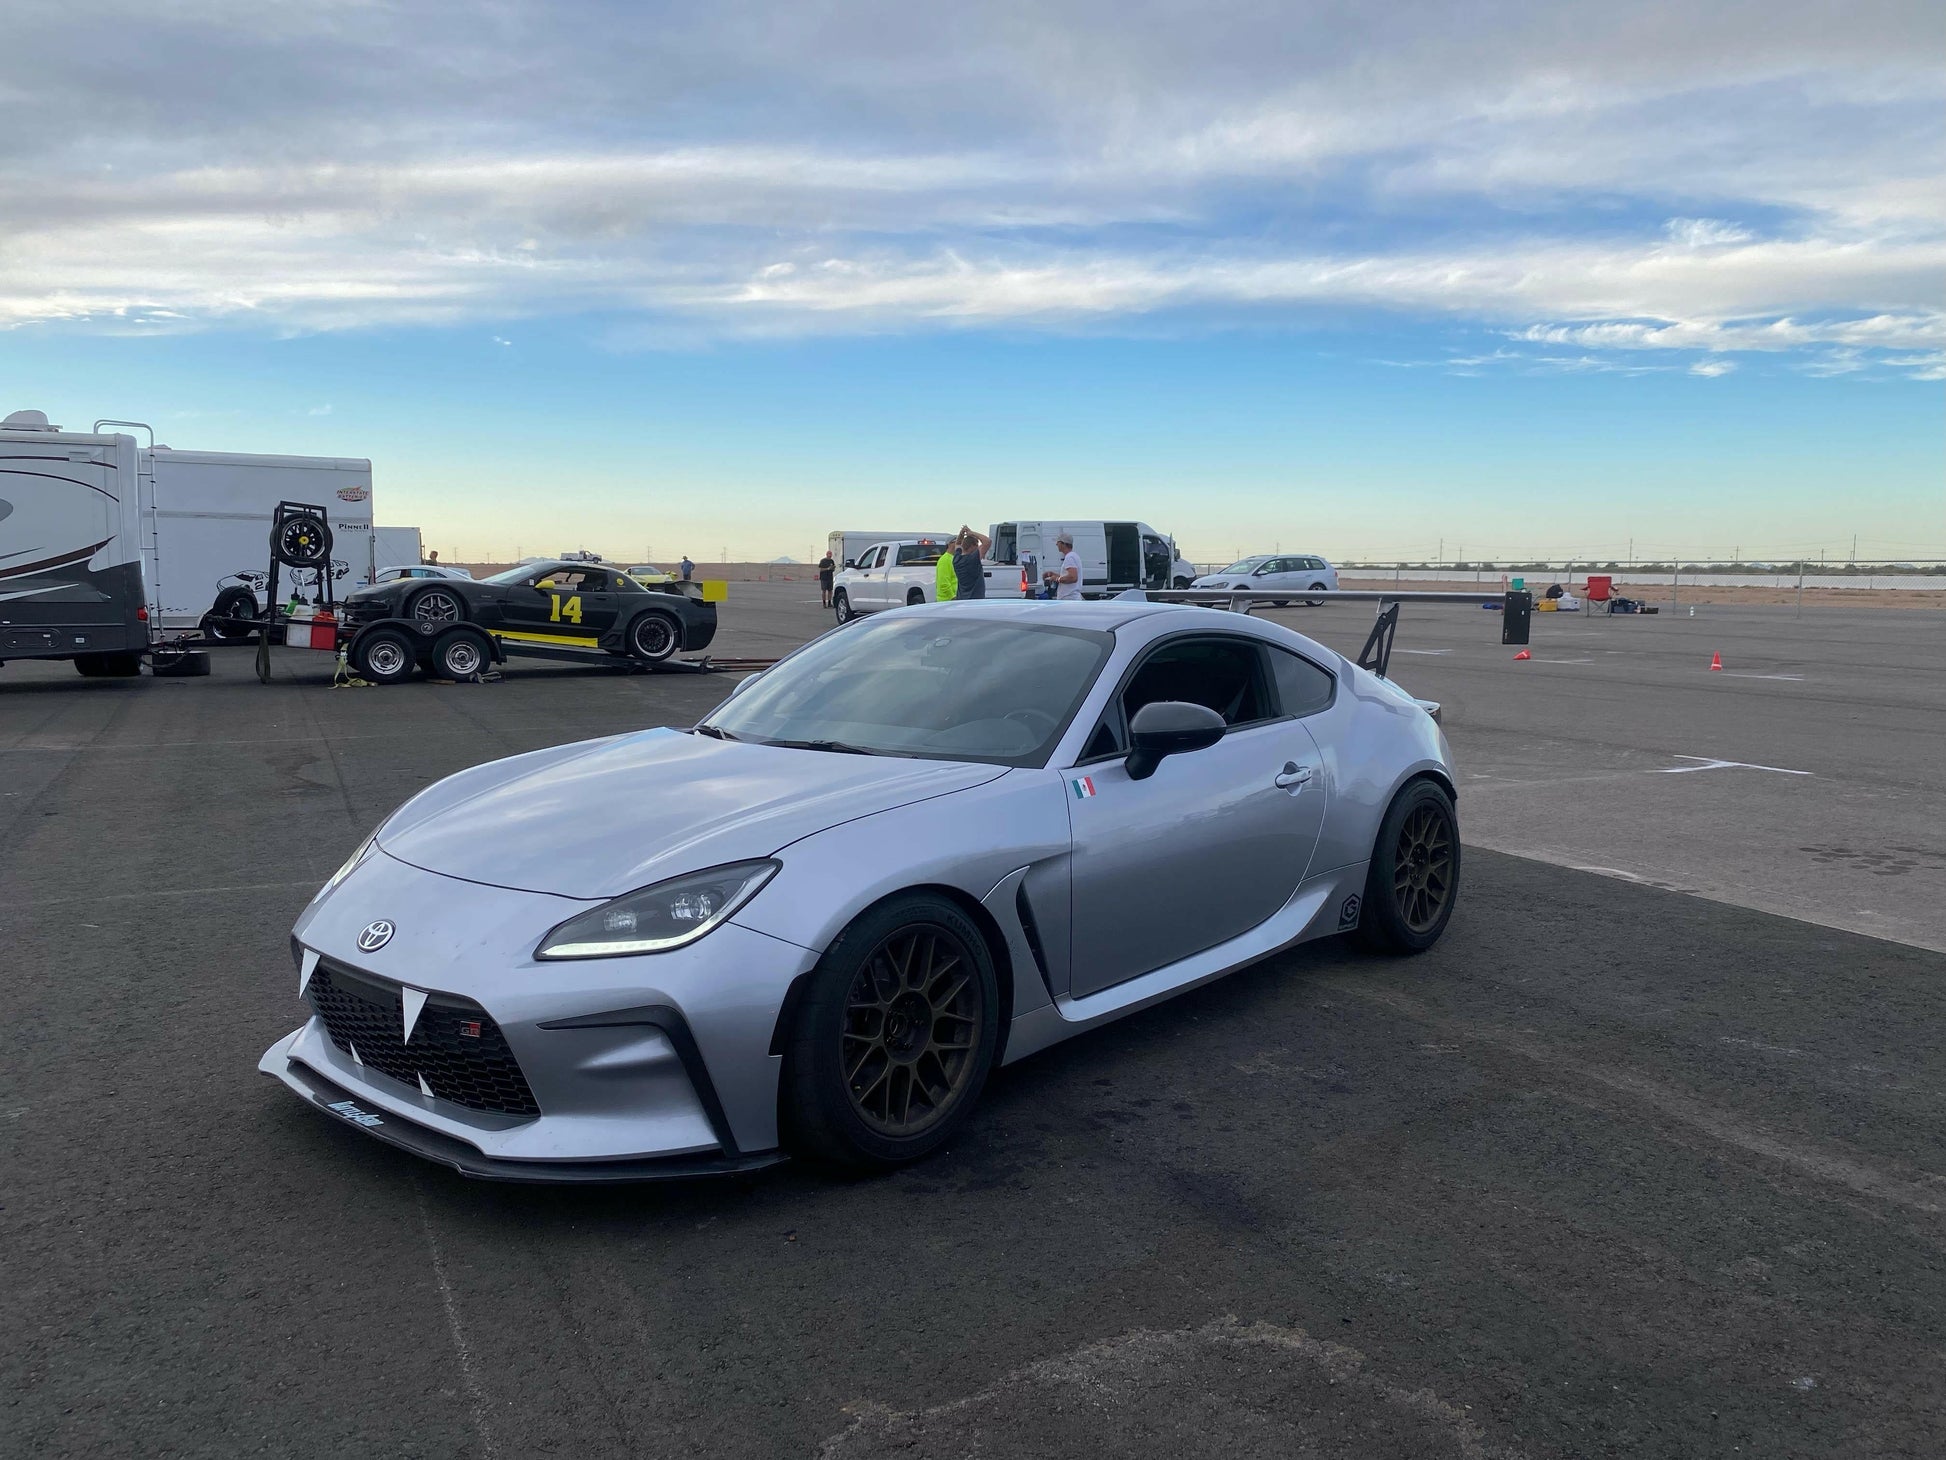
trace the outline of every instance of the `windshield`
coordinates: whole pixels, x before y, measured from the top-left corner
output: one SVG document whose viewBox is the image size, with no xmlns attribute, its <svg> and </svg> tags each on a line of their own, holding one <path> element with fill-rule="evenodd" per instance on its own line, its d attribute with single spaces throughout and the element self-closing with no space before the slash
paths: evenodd
<svg viewBox="0 0 1946 1460">
<path fill-rule="evenodd" d="M 543 575 L 542 565 L 532 564 L 519 565 L 488 577 L 480 581 L 493 584 L 515 584 L 530 581 Z"/>
<path fill-rule="evenodd" d="M 1243 559 L 1222 570 L 1225 574 L 1245 574 L 1251 572 L 1269 559 L 1261 555 Z"/>
<path fill-rule="evenodd" d="M 1042 766 L 1113 648 L 1110 633 L 1039 624 L 975 619 L 957 613 L 883 619 L 845 628 L 791 656 L 708 717 L 700 727 L 743 741 L 1019 766 Z"/>
</svg>

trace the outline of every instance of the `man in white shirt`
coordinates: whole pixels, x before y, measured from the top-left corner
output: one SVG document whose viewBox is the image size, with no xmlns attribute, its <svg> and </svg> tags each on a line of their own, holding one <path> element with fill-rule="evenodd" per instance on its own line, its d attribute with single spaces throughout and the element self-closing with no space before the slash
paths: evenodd
<svg viewBox="0 0 1946 1460">
<path fill-rule="evenodd" d="M 1054 587 L 1055 600 L 1079 600 L 1082 596 L 1081 581 L 1082 577 L 1081 562 L 1073 547 L 1073 540 L 1070 535 L 1064 533 L 1056 537 L 1055 546 L 1062 556 L 1059 570 L 1043 573 L 1044 581 Z"/>
</svg>

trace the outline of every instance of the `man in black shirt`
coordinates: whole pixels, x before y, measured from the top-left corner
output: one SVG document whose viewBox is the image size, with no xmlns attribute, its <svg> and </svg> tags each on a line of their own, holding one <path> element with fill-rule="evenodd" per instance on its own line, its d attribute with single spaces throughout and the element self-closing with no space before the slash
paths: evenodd
<svg viewBox="0 0 1946 1460">
<path fill-rule="evenodd" d="M 833 585 L 836 565 L 832 555 L 828 549 L 818 564 L 818 574 L 823 608 L 832 607 Z"/>
</svg>

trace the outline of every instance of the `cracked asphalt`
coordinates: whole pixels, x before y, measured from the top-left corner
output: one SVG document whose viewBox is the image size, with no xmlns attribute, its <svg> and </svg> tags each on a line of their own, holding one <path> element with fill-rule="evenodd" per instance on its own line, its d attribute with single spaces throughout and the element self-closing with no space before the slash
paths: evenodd
<svg viewBox="0 0 1946 1460">
<path fill-rule="evenodd" d="M 527 668 L 492 686 L 330 692 L 301 651 L 283 651 L 268 689 L 231 653 L 209 681 L 81 681 L 64 665 L 0 670 L 0 1445 L 5 1455 L 813 1456 L 1937 1456 L 1946 1433 L 1946 1066 L 1937 1033 L 1946 955 L 1821 924 L 1814 897 L 1789 918 L 1748 906 L 1763 879 L 1734 862 L 1704 897 L 1668 889 L 1787 792 L 1754 774 L 1637 772 L 1648 795 L 1686 784 L 1702 799 L 1678 866 L 1652 862 L 1609 782 L 1554 775 L 1547 822 L 1608 843 L 1612 875 L 1493 852 L 1472 831 L 1518 827 L 1465 787 L 1466 895 L 1447 940 L 1421 960 L 1375 961 L 1332 943 L 1305 948 L 999 1073 L 964 1137 L 934 1161 L 873 1181 L 791 1166 L 735 1181 L 560 1192 L 471 1184 L 319 1118 L 254 1071 L 261 1050 L 300 1019 L 285 937 L 298 908 L 366 827 L 425 781 L 495 755 L 655 723 L 687 723 L 725 691 L 722 680 Z M 1729 756 L 1737 733 L 1820 747 L 1831 727 L 1787 701 L 1701 709 L 1651 663 L 1630 693 L 1670 737 L 1605 735 L 1612 755 L 1672 755 L 1687 715 L 1698 755 Z M 1430 657 L 1466 696 L 1448 722 L 1464 766 L 1511 772 L 1522 706 Z M 778 584 L 718 650 L 757 653 L 815 625 Z M 1936 848 L 1939 799 L 1921 784 L 1900 802 L 1901 845 Z M 1880 881 L 1888 908 L 1919 895 L 1924 865 Z M 1792 846 L 1871 847 L 1816 827 Z"/>
</svg>

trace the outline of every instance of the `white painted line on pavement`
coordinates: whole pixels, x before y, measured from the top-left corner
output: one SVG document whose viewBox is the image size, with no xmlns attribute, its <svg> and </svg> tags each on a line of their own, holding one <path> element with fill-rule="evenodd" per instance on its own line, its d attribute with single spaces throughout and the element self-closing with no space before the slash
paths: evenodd
<svg viewBox="0 0 1946 1460">
<path fill-rule="evenodd" d="M 1441 656 L 1449 654 L 1451 651 L 1447 649 L 1422 649 L 1400 648 L 1393 651 L 1399 653 L 1426 656 Z"/>
<path fill-rule="evenodd" d="M 1725 672 L 1727 677 L 1733 677 L 1750 679 L 1795 682 L 1803 682 L 1804 676 L 1800 674 L 1781 673 L 1771 674 L 1732 672 Z"/>
<path fill-rule="evenodd" d="M 1678 759 L 1695 761 L 1700 763 L 1686 766 L 1659 768 L 1657 773 L 1676 774 L 1727 768 L 1743 768 L 1797 776 L 1813 776 L 1813 772 L 1719 759 L 1684 755 L 1677 755 Z"/>
</svg>

